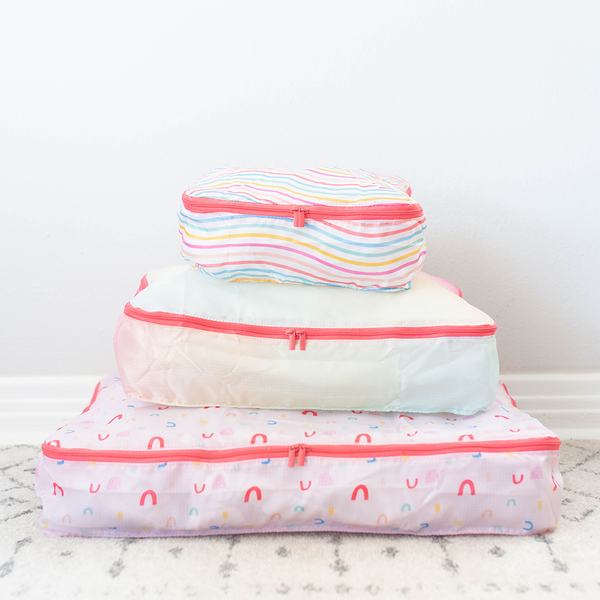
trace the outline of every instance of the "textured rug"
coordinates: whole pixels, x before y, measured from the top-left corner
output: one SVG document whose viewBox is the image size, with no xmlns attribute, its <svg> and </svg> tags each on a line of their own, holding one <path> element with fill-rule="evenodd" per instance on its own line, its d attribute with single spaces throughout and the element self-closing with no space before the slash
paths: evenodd
<svg viewBox="0 0 600 600">
<path fill-rule="evenodd" d="M 562 444 L 561 467 L 565 482 L 563 512 L 558 529 L 551 534 L 528 537 L 462 536 L 425 538 L 358 534 L 284 534 L 124 540 L 49 537 L 37 526 L 42 507 L 34 492 L 34 472 L 38 449 L 31 446 L 0 447 L 0 598 L 208 598 L 314 599 L 323 598 L 394 598 L 445 599 L 518 598 L 600 598 L 600 441 L 572 441 Z"/>
</svg>

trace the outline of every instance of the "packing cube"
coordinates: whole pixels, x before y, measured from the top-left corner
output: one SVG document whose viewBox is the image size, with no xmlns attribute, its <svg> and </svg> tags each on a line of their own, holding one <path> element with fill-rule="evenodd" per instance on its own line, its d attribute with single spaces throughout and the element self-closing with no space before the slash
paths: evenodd
<svg viewBox="0 0 600 600">
<path fill-rule="evenodd" d="M 361 293 L 345 288 L 279 285 L 272 283 L 228 282 L 199 272 L 190 266 L 182 265 L 152 272 L 143 279 L 141 291 L 126 305 L 115 332 L 115 353 L 125 392 L 156 403 L 183 406 L 225 405 L 237 407 L 370 410 L 430 412 L 448 411 L 458 414 L 471 414 L 492 404 L 499 379 L 494 320 L 457 295 L 455 286 L 419 272 L 410 291 L 396 294 Z"/>
<path fill-rule="evenodd" d="M 350 287 L 358 289 L 395 291 L 410 287 L 410 282 L 423 265 L 426 249 L 423 235 L 425 224 L 422 207 L 411 199 L 409 185 L 400 178 L 363 171 L 318 168 L 295 170 L 269 169 L 244 169 L 225 167 L 210 170 L 201 180 L 184 192 L 179 216 L 182 255 L 208 274 L 231 281 L 257 281 Z"/>
<path fill-rule="evenodd" d="M 125 394 L 117 376 L 103 378 L 89 406 L 81 415 L 46 439 L 36 471 L 36 490 L 43 502 L 42 527 L 46 532 L 58 535 L 117 537 L 183 536 L 261 532 L 336 531 L 446 535 L 466 533 L 533 534 L 555 529 L 560 513 L 562 482 L 558 464 L 559 440 L 536 420 L 516 408 L 502 385 L 489 409 L 470 416 L 439 414 L 234 409 L 226 407 L 185 408 L 158 406 Z"/>
</svg>

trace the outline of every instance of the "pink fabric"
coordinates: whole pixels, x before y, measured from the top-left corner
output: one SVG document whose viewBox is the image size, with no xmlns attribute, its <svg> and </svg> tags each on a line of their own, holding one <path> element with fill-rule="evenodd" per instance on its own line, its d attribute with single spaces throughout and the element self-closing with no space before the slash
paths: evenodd
<svg viewBox="0 0 600 600">
<path fill-rule="evenodd" d="M 496 400 L 488 410 L 466 417 L 445 414 L 256 410 L 221 407 L 183 408 L 157 406 L 124 394 L 117 376 L 109 376 L 100 383 L 95 401 L 86 412 L 48 438 L 36 470 L 36 490 L 43 502 L 42 528 L 55 534 L 112 537 L 138 537 L 279 531 L 355 531 L 425 535 L 473 533 L 533 534 L 555 528 L 560 512 L 562 481 L 558 468 L 558 440 L 537 421 L 514 407 L 504 388 L 499 386 Z M 230 458 L 213 462 L 197 459 L 199 453 L 210 451 Z M 311 447 L 330 448 L 332 456 L 311 456 Z M 288 458 L 274 449 L 294 446 L 289 467 Z M 351 448 L 372 452 L 373 458 L 352 456 Z M 243 455 L 261 448 L 265 456 L 249 459 Z M 167 452 L 182 454 L 177 460 L 162 460 Z M 381 456 L 383 449 L 399 448 L 395 455 Z M 300 444 L 306 448 L 303 462 L 296 451 Z M 423 448 L 431 448 L 423 456 L 415 453 Z"/>
</svg>

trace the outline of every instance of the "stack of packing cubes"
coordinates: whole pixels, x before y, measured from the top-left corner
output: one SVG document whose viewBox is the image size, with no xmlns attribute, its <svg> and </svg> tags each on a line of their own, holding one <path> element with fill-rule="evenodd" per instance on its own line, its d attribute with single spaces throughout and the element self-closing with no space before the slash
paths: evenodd
<svg viewBox="0 0 600 600">
<path fill-rule="evenodd" d="M 534 534 L 556 528 L 563 485 L 558 468 L 559 439 L 517 406 L 499 381 L 494 320 L 462 299 L 461 291 L 448 281 L 421 272 L 425 257 L 423 211 L 402 179 L 361 170 L 313 169 L 296 170 L 216 168 L 185 192 L 178 220 L 184 264 L 148 273 L 120 316 L 114 339 L 119 374 L 102 379 L 81 415 L 45 440 L 36 472 L 36 491 L 43 501 L 42 528 L 56 535 L 139 537 L 285 531 L 341 531 L 438 535 L 469 533 Z"/>
</svg>

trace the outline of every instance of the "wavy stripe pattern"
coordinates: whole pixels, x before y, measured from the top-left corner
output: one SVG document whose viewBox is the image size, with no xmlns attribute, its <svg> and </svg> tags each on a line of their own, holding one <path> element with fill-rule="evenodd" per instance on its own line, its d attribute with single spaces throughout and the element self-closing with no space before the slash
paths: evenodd
<svg viewBox="0 0 600 600">
<path fill-rule="evenodd" d="M 344 206 L 363 207 L 413 203 L 408 183 L 397 177 L 372 173 L 363 170 L 309 169 L 300 170 L 240 169 L 227 167 L 211 169 L 200 182 L 185 191 L 188 196 L 265 204 L 286 205 L 316 204 L 340 207 L 341 219 L 324 221 L 307 218 L 304 227 L 293 227 L 293 217 L 237 214 L 233 213 L 196 213 L 182 207 L 179 214 L 182 255 L 206 273 L 232 281 L 272 281 L 283 283 L 342 286 L 365 290 L 395 291 L 409 288 L 411 280 L 422 267 L 427 252 L 424 238 L 425 218 L 386 220 L 343 220 Z"/>
</svg>

